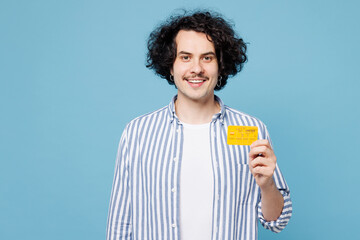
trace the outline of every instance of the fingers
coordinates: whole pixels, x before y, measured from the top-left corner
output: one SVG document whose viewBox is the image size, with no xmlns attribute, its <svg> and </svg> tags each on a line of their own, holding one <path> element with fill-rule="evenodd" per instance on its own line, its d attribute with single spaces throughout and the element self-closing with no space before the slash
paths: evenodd
<svg viewBox="0 0 360 240">
<path fill-rule="evenodd" d="M 252 173 L 254 176 L 259 175 L 265 176 L 267 177 L 271 177 L 273 174 L 273 169 L 265 166 L 257 166 L 252 169 Z"/>
<path fill-rule="evenodd" d="M 271 149 L 271 146 L 268 140 L 264 139 L 260 139 L 262 140 L 257 140 L 250 145 L 250 147 L 251 149 L 259 146 L 265 146 Z"/>
<path fill-rule="evenodd" d="M 250 158 L 253 159 L 259 156 L 260 155 L 264 157 L 269 156 L 271 153 L 271 149 L 267 148 L 269 147 L 263 146 L 257 146 L 259 147 L 252 148 L 250 152 L 249 153 Z"/>
<path fill-rule="evenodd" d="M 249 165 L 251 172 L 255 175 L 273 176 L 272 175 L 276 166 L 276 157 L 274 153 L 268 140 L 256 140 L 250 147 L 251 149 L 249 153 Z"/>
<path fill-rule="evenodd" d="M 254 159 L 255 158 L 259 155 L 261 155 L 265 157 L 272 157 L 273 153 L 273 151 L 270 144 L 268 140 L 258 140 L 251 144 L 250 149 L 251 149 L 249 153 L 250 160 Z"/>
<path fill-rule="evenodd" d="M 249 163 L 249 166 L 251 170 L 254 170 L 254 174 L 256 169 L 256 171 L 260 171 L 263 169 L 269 169 L 271 173 L 274 171 L 276 164 L 273 160 L 273 159 L 261 157 L 257 157 Z"/>
<path fill-rule="evenodd" d="M 268 140 L 257 140 L 250 146 L 249 159 L 249 167 L 251 172 L 255 178 L 256 183 L 260 186 L 260 188 L 268 185 L 268 183 L 272 181 L 272 177 L 274 173 L 276 166 L 276 157 Z"/>
<path fill-rule="evenodd" d="M 272 181 L 272 177 L 274 173 L 275 167 L 276 166 L 275 162 L 272 162 L 272 159 L 261 157 L 257 157 L 249 163 L 250 172 L 251 172 L 254 177 L 256 182 L 259 186 L 261 188 L 268 185 L 268 183 Z"/>
<path fill-rule="evenodd" d="M 251 161 L 250 160 L 249 166 L 252 168 L 254 168 L 258 166 L 266 166 L 268 165 L 267 161 L 268 160 L 264 158 L 259 156 L 259 157 L 256 158 Z"/>
</svg>

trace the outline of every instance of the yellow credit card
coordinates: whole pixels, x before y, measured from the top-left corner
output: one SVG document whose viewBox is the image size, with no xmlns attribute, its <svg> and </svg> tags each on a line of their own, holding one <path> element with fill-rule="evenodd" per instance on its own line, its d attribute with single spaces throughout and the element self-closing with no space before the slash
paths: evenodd
<svg viewBox="0 0 360 240">
<path fill-rule="evenodd" d="M 227 144 L 232 145 L 251 145 L 254 141 L 258 140 L 258 127 L 254 126 L 228 126 L 227 140 Z"/>
</svg>

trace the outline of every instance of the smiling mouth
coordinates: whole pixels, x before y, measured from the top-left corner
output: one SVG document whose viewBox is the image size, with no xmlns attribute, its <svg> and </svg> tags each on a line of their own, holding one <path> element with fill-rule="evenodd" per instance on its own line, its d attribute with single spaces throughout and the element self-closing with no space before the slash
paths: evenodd
<svg viewBox="0 0 360 240">
<path fill-rule="evenodd" d="M 190 83 L 201 83 L 207 80 L 203 79 L 186 79 L 186 81 L 188 81 Z"/>
<path fill-rule="evenodd" d="M 192 76 L 186 77 L 183 79 L 190 83 L 195 84 L 203 83 L 204 82 L 208 80 L 208 78 L 204 76 L 200 75 L 196 76 Z"/>
<path fill-rule="evenodd" d="M 195 77 L 191 78 L 184 78 L 184 79 L 189 85 L 190 86 L 193 88 L 199 88 L 209 79 L 205 78 L 202 78 L 204 77 L 198 78 Z"/>
</svg>

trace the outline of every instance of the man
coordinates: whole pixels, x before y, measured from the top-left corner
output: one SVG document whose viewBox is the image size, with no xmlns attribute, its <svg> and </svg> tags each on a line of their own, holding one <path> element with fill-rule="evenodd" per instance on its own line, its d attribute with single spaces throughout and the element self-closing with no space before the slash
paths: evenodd
<svg viewBox="0 0 360 240">
<path fill-rule="evenodd" d="M 257 239 L 257 220 L 265 227 L 275 232 L 281 231 L 290 219 L 292 208 L 288 187 L 276 163 L 276 158 L 270 144 L 270 139 L 265 125 L 257 119 L 228 107 L 214 94 L 214 90 L 219 90 L 224 87 L 229 76 L 234 76 L 241 70 L 246 58 L 246 46 L 241 38 L 237 38 L 231 26 L 220 16 L 206 12 L 197 12 L 183 16 L 173 17 L 151 33 L 148 43 L 148 67 L 154 69 L 158 75 L 176 85 L 178 93 L 168 106 L 135 119 L 127 125 L 120 140 L 108 218 L 107 239 L 198 239 Z M 259 130 L 257 140 L 249 146 L 241 143 L 228 145 L 229 126 L 252 126 Z"/>
</svg>

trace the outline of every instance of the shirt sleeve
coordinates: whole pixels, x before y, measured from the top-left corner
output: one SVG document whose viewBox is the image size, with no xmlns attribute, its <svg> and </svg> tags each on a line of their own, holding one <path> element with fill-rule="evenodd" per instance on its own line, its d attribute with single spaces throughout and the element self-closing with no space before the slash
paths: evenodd
<svg viewBox="0 0 360 240">
<path fill-rule="evenodd" d="M 116 159 L 115 170 L 109 209 L 107 224 L 107 228 L 106 239 L 108 240 L 133 239 L 132 234 L 132 225 L 131 206 L 130 197 L 129 168 L 128 145 L 127 130 L 125 129 L 120 140 Z"/>
<path fill-rule="evenodd" d="M 261 198 L 258 205 L 258 218 L 265 229 L 268 229 L 274 232 L 278 233 L 284 229 L 288 223 L 291 217 L 292 213 L 292 202 L 290 196 L 290 191 L 288 186 L 277 164 L 276 165 L 276 167 L 273 176 L 274 181 L 281 194 L 283 195 L 284 201 L 284 206 L 282 211 L 281 214 L 277 220 L 273 221 L 266 221 L 262 213 L 261 206 Z M 266 126 L 264 128 L 264 134 L 266 139 L 270 142 L 270 143 L 272 147 L 272 143 L 268 132 Z"/>
<path fill-rule="evenodd" d="M 274 232 L 278 233 L 284 229 L 288 223 L 291 217 L 292 213 L 292 204 L 290 196 L 290 192 L 282 175 L 278 167 L 277 165 L 274 174 L 274 178 L 276 185 L 280 192 L 283 196 L 284 200 L 284 206 L 282 211 L 281 214 L 277 220 L 271 221 L 266 221 L 262 213 L 261 206 L 261 201 L 259 202 L 258 207 L 258 217 L 260 221 L 260 223 L 265 227 L 263 228 L 268 229 Z"/>
</svg>

